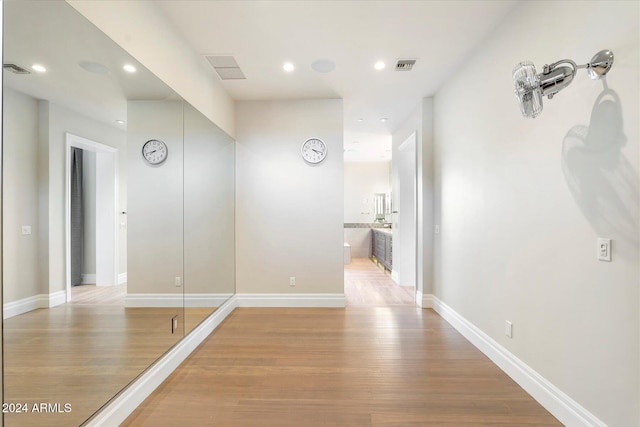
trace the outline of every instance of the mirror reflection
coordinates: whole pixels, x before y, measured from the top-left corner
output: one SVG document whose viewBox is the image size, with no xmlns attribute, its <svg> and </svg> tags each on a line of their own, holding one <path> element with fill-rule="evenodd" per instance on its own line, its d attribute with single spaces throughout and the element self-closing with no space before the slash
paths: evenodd
<svg viewBox="0 0 640 427">
<path fill-rule="evenodd" d="M 234 293 L 234 141 L 87 21 L 64 1 L 9 1 L 4 3 L 3 142 L 3 247 L 2 258 L 4 403 L 27 405 L 29 411 L 4 414 L 4 426 L 69 426 L 81 424 Z M 143 145 L 153 139 L 166 145 L 167 158 L 155 165 L 143 156 Z M 33 411 L 34 406 L 43 404 L 56 411 Z"/>
<path fill-rule="evenodd" d="M 374 222 L 385 223 L 390 223 L 390 217 L 392 212 L 391 207 L 391 193 L 375 193 L 373 198 L 374 208 Z"/>
</svg>

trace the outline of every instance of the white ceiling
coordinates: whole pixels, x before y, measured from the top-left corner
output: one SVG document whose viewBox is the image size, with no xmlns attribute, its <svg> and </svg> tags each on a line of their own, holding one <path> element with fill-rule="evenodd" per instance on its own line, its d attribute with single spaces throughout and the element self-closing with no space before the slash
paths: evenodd
<svg viewBox="0 0 640 427">
<path fill-rule="evenodd" d="M 7 71 L 3 73 L 4 85 L 39 99 L 47 100 L 103 122 L 110 125 L 125 129 L 126 124 L 117 124 L 115 120 L 126 120 L 126 100 L 149 100 L 180 99 L 175 92 L 162 82 L 64 1 L 4 1 L 4 63 L 13 63 L 28 69 L 35 63 L 43 64 L 48 72 L 17 75 Z M 79 66 L 80 61 L 89 61 L 101 64 L 110 71 L 107 75 L 89 73 Z M 121 69 L 125 63 L 134 65 L 138 70 L 133 75 Z"/>
<path fill-rule="evenodd" d="M 494 28 L 518 2 L 508 0 L 488 1 L 182 1 L 157 1 L 158 6 L 200 55 L 233 55 L 246 76 L 246 80 L 223 80 L 222 85 L 235 100 L 327 98 L 342 98 L 344 102 L 344 127 L 345 161 L 381 161 L 383 155 L 390 159 L 390 135 L 418 104 L 423 97 L 433 95 L 473 51 L 474 47 Z M 337 64 L 334 71 L 324 74 L 311 70 L 311 62 L 327 58 Z M 394 72 L 395 61 L 405 58 L 418 59 L 412 71 Z M 282 65 L 287 61 L 294 63 L 297 69 L 290 73 L 283 72 Z M 381 72 L 373 68 L 374 63 L 381 60 L 388 65 Z"/>
</svg>

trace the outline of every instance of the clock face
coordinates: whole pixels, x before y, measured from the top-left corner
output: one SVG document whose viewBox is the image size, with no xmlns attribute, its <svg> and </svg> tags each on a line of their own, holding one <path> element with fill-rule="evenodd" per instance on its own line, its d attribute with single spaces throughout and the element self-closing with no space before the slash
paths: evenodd
<svg viewBox="0 0 640 427">
<path fill-rule="evenodd" d="M 301 148 L 302 158 L 307 162 L 311 164 L 317 164 L 322 162 L 326 158 L 327 154 L 327 147 L 325 143 L 321 140 L 317 138 L 308 138 L 303 144 Z"/>
<path fill-rule="evenodd" d="M 165 143 L 161 141 L 152 139 L 146 142 L 143 146 L 142 150 L 142 154 L 145 160 L 151 165 L 158 165 L 164 162 L 168 155 L 168 149 Z"/>
</svg>

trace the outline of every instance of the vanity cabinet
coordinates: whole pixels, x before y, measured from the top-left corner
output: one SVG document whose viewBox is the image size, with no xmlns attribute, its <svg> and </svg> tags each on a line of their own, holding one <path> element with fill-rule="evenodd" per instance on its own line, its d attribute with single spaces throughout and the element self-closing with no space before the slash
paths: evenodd
<svg viewBox="0 0 640 427">
<path fill-rule="evenodd" d="M 372 229 L 372 256 L 379 262 L 383 264 L 386 269 L 392 270 L 392 252 L 393 254 L 392 236 L 391 232 L 386 229 Z"/>
</svg>

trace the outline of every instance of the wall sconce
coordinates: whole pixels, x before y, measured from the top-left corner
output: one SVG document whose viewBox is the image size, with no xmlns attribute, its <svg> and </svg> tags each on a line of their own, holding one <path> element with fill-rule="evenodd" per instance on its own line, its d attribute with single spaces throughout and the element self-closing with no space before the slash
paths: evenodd
<svg viewBox="0 0 640 427">
<path fill-rule="evenodd" d="M 567 59 L 561 60 L 549 65 L 545 65 L 542 73 L 537 74 L 534 64 L 529 61 L 522 61 L 514 67 L 512 75 L 514 82 L 516 96 L 519 102 L 521 111 L 524 117 L 531 118 L 537 117 L 543 111 L 543 95 L 552 100 L 554 95 L 571 83 L 576 73 L 577 69 L 586 68 L 589 77 L 594 80 L 599 79 L 606 75 L 613 65 L 614 55 L 610 50 L 602 50 L 595 55 L 588 64 L 578 66 L 574 61 Z"/>
</svg>

